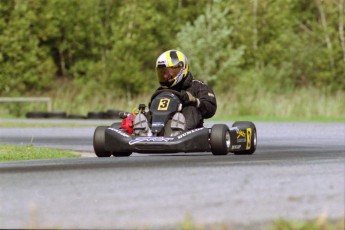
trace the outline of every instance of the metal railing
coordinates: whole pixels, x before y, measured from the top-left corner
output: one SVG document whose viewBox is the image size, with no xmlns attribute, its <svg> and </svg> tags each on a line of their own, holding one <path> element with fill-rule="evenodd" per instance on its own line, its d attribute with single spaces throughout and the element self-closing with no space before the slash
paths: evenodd
<svg viewBox="0 0 345 230">
<path fill-rule="evenodd" d="M 43 102 L 47 103 L 47 111 L 50 112 L 52 111 L 52 102 L 51 98 L 47 97 L 0 97 L 0 102 Z"/>
</svg>

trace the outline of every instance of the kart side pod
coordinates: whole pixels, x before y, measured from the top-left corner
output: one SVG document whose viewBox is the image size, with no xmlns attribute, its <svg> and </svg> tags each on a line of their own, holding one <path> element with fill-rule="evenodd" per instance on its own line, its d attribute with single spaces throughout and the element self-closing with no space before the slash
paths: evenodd
<svg viewBox="0 0 345 230">
<path fill-rule="evenodd" d="M 257 132 L 254 123 L 247 121 L 238 121 L 234 123 L 230 129 L 231 142 L 231 146 L 230 151 L 237 155 L 249 155 L 253 154 L 256 150 L 257 142 Z"/>
<path fill-rule="evenodd" d="M 128 152 L 149 153 L 166 153 L 189 152 L 202 152 L 209 151 L 209 133 L 208 128 L 200 128 L 192 130 L 187 131 L 177 136 L 169 137 L 171 136 L 133 136 L 129 134 L 122 130 L 110 127 L 105 130 L 105 139 L 104 146 L 105 150 L 114 153 Z"/>
</svg>

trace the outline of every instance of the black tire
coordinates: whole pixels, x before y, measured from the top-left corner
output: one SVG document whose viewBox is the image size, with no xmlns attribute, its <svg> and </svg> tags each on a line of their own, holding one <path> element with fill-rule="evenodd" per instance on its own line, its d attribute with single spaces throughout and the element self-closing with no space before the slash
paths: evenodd
<svg viewBox="0 0 345 230">
<path fill-rule="evenodd" d="M 251 155 L 256 151 L 257 143 L 257 134 L 256 127 L 254 123 L 249 121 L 237 121 L 231 126 L 234 127 L 241 127 L 239 126 L 245 127 L 249 127 L 252 129 L 251 140 L 251 147 L 249 150 L 237 151 L 233 153 L 236 155 Z"/>
<path fill-rule="evenodd" d="M 27 112 L 26 114 L 26 118 L 36 118 L 34 119 L 41 118 L 46 118 L 47 112 L 42 112 L 39 111 L 35 112 Z"/>
<path fill-rule="evenodd" d="M 221 124 L 215 124 L 217 125 L 213 125 L 211 129 L 210 139 L 211 151 L 213 154 L 214 155 L 227 155 L 229 151 L 230 145 L 230 132 L 228 128 L 228 126 Z"/>
<path fill-rule="evenodd" d="M 84 119 L 87 118 L 83 115 L 75 114 L 71 114 L 66 117 L 69 119 Z"/>
<path fill-rule="evenodd" d="M 123 111 L 117 110 L 107 110 L 105 113 L 106 118 L 111 119 L 118 119 L 119 117 L 119 113 Z"/>
<path fill-rule="evenodd" d="M 112 152 L 105 150 L 105 130 L 109 127 L 107 126 L 98 126 L 95 130 L 93 138 L 93 145 L 95 153 L 98 157 L 110 157 Z"/>
<path fill-rule="evenodd" d="M 104 119 L 105 117 L 105 113 L 103 112 L 88 112 L 87 117 L 89 119 Z"/>
<path fill-rule="evenodd" d="M 112 156 L 119 157 L 127 157 L 131 155 L 133 153 L 129 152 L 122 152 L 120 153 L 116 152 L 111 153 L 114 155 Z"/>
<path fill-rule="evenodd" d="M 54 118 L 63 119 L 67 117 L 67 113 L 65 112 L 61 112 L 55 111 L 57 112 L 47 112 L 47 113 L 46 117 L 49 118 Z"/>
</svg>

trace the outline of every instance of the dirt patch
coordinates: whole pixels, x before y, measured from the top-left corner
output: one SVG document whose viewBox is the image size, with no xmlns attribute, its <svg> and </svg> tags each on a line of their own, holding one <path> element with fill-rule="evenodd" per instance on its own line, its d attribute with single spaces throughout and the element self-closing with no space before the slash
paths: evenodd
<svg viewBox="0 0 345 230">
<path fill-rule="evenodd" d="M 82 157 L 84 158 L 85 157 L 96 157 L 95 153 L 91 152 L 81 152 L 77 151 L 76 154 L 78 154 Z"/>
</svg>

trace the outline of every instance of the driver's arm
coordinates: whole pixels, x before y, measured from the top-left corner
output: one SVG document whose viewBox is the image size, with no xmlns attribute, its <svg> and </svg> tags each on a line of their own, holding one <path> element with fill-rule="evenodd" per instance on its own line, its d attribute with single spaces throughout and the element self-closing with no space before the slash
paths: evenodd
<svg viewBox="0 0 345 230">
<path fill-rule="evenodd" d="M 199 101 L 200 102 L 196 104 L 201 113 L 203 118 L 208 118 L 212 117 L 215 113 L 217 108 L 217 104 L 215 95 L 211 88 L 204 83 L 202 82 L 197 80 L 193 80 L 193 83 L 191 88 L 190 89 L 190 93 L 192 93 Z"/>
</svg>

